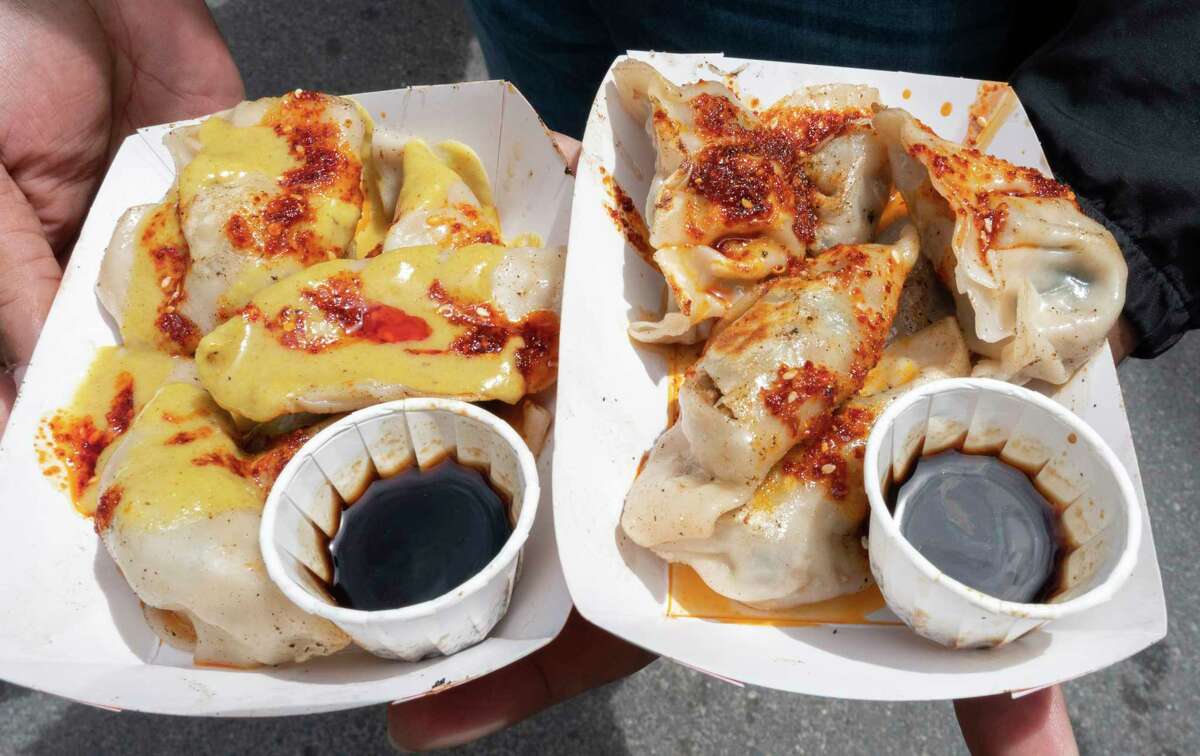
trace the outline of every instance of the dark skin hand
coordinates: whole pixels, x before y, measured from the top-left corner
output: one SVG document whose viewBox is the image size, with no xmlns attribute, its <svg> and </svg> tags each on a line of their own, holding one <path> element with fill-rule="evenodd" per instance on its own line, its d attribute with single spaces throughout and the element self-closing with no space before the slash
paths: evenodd
<svg viewBox="0 0 1200 756">
<path fill-rule="evenodd" d="M 0 376 L 0 428 L 7 419 L 18 380 L 27 365 L 61 278 L 62 266 L 113 153 L 124 138 L 138 127 L 201 115 L 232 106 L 245 96 L 240 75 L 202 0 L 56 0 L 52 2 L 0 0 L 0 171 L 0 320 L 0 356 L 8 374 Z"/>
<path fill-rule="evenodd" d="M 59 0 L 55 2 L 0 1 L 0 221 L 0 356 L 8 370 L 0 379 L 0 429 L 6 421 L 18 380 L 28 361 L 61 277 L 62 265 L 112 155 L 123 138 L 141 126 L 198 116 L 232 106 L 244 97 L 241 78 L 202 0 Z M 583 692 L 636 673 L 656 657 L 609 634 L 572 612 L 560 636 L 540 651 L 497 672 L 436 695 L 388 707 L 388 726 L 393 742 L 407 750 L 424 750 L 466 743 L 507 727 Z M 1077 753 L 1061 689 L 1057 686 L 1017 699 L 1004 695 L 955 702 L 963 736 L 974 754 Z M 1118 362 L 1136 343 L 1123 319 L 1109 337 Z M 578 163 L 579 142 L 559 136 L 557 140 L 569 166 Z"/>
</svg>

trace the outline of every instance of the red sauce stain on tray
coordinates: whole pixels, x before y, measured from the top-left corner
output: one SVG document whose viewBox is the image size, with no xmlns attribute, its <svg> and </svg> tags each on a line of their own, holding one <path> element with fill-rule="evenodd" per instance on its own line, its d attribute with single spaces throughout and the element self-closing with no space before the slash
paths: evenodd
<svg viewBox="0 0 1200 756">
<path fill-rule="evenodd" d="M 982 150 L 988 146 L 1001 126 L 1014 109 L 1017 101 L 1016 95 L 1007 83 L 985 81 L 979 84 L 975 99 L 968 109 L 967 135 L 964 144 Z"/>
<path fill-rule="evenodd" d="M 654 250 L 649 241 L 650 233 L 644 219 L 631 198 L 605 169 L 600 167 L 603 182 L 609 196 L 609 202 L 605 208 L 611 219 L 627 241 L 649 265 L 657 267 L 653 260 Z"/>
<path fill-rule="evenodd" d="M 127 429 L 134 416 L 134 378 L 129 372 L 118 375 L 118 384 L 101 427 L 91 415 L 77 415 L 65 410 L 59 410 L 42 422 L 35 447 L 44 474 L 58 478 L 65 474 L 66 487 L 76 505 L 82 498 L 84 491 L 95 475 L 97 462 L 104 450 Z"/>
</svg>

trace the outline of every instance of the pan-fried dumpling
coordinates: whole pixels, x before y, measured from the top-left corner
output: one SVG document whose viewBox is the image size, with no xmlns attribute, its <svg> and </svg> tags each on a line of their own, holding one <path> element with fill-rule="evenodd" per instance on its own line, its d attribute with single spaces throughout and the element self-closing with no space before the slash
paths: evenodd
<svg viewBox="0 0 1200 756">
<path fill-rule="evenodd" d="M 796 275 L 777 278 L 764 285 L 756 301 L 741 304 L 742 313 L 709 339 L 703 356 L 689 371 L 679 395 L 679 421 L 660 438 L 626 498 L 621 527 L 633 541 L 648 548 L 683 539 L 710 537 L 719 516 L 744 504 L 768 472 L 793 445 L 820 427 L 831 411 L 859 389 L 879 357 L 894 316 L 905 276 L 918 256 L 916 232 L 909 228 L 896 245 L 839 246 L 803 264 Z"/>
<path fill-rule="evenodd" d="M 1070 189 L 1037 172 L 941 139 L 905 111 L 891 108 L 876 116 L 876 128 L 888 143 L 894 179 L 921 233 L 922 249 L 954 296 L 970 349 L 984 357 L 973 374 L 1020 382 L 1037 379 L 1063 384 L 1102 344 L 1124 305 L 1127 268 L 1112 233 L 1082 213 Z"/>
<path fill-rule="evenodd" d="M 356 232 L 364 197 L 361 177 L 368 117 L 352 100 L 299 89 L 281 97 L 246 102 L 194 125 L 174 129 L 164 140 L 176 164 L 179 223 L 191 255 L 186 280 L 187 297 L 178 310 L 204 333 L 243 306 L 256 291 L 307 265 L 344 256 Z"/>
<path fill-rule="evenodd" d="M 447 249 L 458 248 L 474 244 L 502 244 L 498 214 L 495 209 L 486 172 L 475 152 L 467 145 L 454 141 L 442 142 L 431 148 L 422 140 L 413 138 L 399 146 L 402 178 L 398 188 L 394 219 L 383 246 L 384 251 L 411 246 L 434 245 Z"/>
<path fill-rule="evenodd" d="M 554 381 L 563 258 L 562 250 L 474 245 L 451 251 L 431 246 L 396 249 L 369 259 L 333 261 L 312 266 L 258 293 L 240 315 L 224 323 L 201 341 L 195 358 L 202 382 L 222 408 L 259 423 L 294 412 L 341 412 L 404 396 L 444 396 L 470 400 L 498 399 L 511 403 L 550 385 Z"/>
<path fill-rule="evenodd" d="M 862 453 L 873 422 L 900 394 L 933 379 L 968 375 L 970 368 L 969 354 L 954 317 L 948 317 L 910 336 L 900 338 L 887 347 L 860 392 L 833 413 L 832 421 L 791 449 L 770 472 L 747 504 L 721 515 L 709 536 L 662 543 L 653 549 L 664 560 L 689 564 L 713 590 L 727 597 L 764 609 L 783 609 L 855 592 L 870 583 L 870 570 L 862 543 L 863 527 L 869 510 L 862 482 Z"/>
<path fill-rule="evenodd" d="M 298 661 L 332 653 L 348 645 L 349 639 L 333 624 L 305 613 L 292 604 L 270 580 L 261 557 L 258 538 L 262 507 L 275 476 L 307 436 L 305 431 L 293 433 L 258 455 L 244 454 L 233 441 L 231 423 L 202 389 L 186 383 L 165 384 L 134 421 L 127 433 L 104 453 L 94 523 L 102 541 L 131 587 L 145 605 L 149 625 L 169 644 L 193 651 L 195 663 L 242 667 Z"/>
<path fill-rule="evenodd" d="M 876 90 L 852 85 L 827 85 L 802 89 L 758 115 L 746 108 L 730 90 L 717 82 L 703 81 L 679 88 L 643 62 L 630 60 L 618 64 L 613 73 L 625 108 L 636 118 L 644 119 L 657 151 L 656 172 L 645 207 L 655 261 L 669 285 L 674 309 L 659 323 L 633 323 L 629 333 L 641 341 L 690 341 L 704 333 L 693 326 L 724 315 L 738 297 L 767 277 L 784 272 L 789 260 L 838 244 L 867 242 L 887 195 L 887 155 L 869 120 L 878 98 Z"/>
</svg>

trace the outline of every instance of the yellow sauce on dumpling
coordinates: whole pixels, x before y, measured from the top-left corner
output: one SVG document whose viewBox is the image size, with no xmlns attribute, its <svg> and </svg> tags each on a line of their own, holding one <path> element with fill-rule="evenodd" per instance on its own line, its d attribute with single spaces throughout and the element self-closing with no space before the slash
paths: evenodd
<svg viewBox="0 0 1200 756">
<path fill-rule="evenodd" d="M 34 446 L 44 474 L 63 483 L 80 512 L 90 516 L 95 506 L 94 477 L 101 468 L 99 459 L 103 451 L 127 430 L 136 416 L 163 383 L 174 374 L 190 374 L 189 361 L 154 351 L 129 349 L 120 347 L 101 347 L 96 353 L 70 404 L 43 419 Z"/>
<path fill-rule="evenodd" d="M 181 217 L 195 256 L 205 256 L 211 247 L 228 245 L 245 259 L 237 271 L 221 270 L 227 285 L 217 308 L 222 318 L 242 306 L 258 289 L 303 266 L 344 256 L 358 226 L 364 195 L 362 183 L 363 162 L 361 150 L 352 148 L 341 131 L 334 99 L 324 94 L 298 90 L 272 101 L 257 124 L 238 126 L 220 115 L 204 120 L 193 134 L 199 150 L 180 172 L 178 180 Z"/>
<path fill-rule="evenodd" d="M 233 429 L 227 417 L 203 389 L 185 383 L 171 383 L 162 387 L 139 415 L 128 435 L 103 456 L 103 490 L 98 493 L 97 530 L 104 530 L 111 522 L 125 529 L 162 530 L 241 508 L 260 509 L 266 495 L 249 472 L 253 460 L 239 450 L 231 435 Z"/>
<path fill-rule="evenodd" d="M 381 401 L 375 392 L 387 386 L 386 394 L 431 395 L 516 402 L 528 389 L 524 371 L 546 355 L 525 351 L 539 346 L 529 340 L 540 336 L 537 318 L 518 324 L 507 323 L 493 308 L 493 272 L 505 255 L 504 246 L 474 245 L 452 251 L 429 246 L 398 249 L 367 260 L 340 260 L 313 266 L 257 294 L 241 317 L 233 318 L 205 337 L 196 352 L 201 380 L 222 407 L 258 422 L 313 407 L 311 401 L 327 397 L 339 410 Z M 557 332 L 557 319 L 540 325 Z"/>
<path fill-rule="evenodd" d="M 180 311 L 186 299 L 186 277 L 191 265 L 190 252 L 179 225 L 177 193 L 173 188 L 163 201 L 146 214 L 135 230 L 133 256 L 124 311 L 120 327 L 122 342 L 129 347 L 157 349 L 170 354 L 190 356 L 202 334 L 194 322 Z"/>
</svg>

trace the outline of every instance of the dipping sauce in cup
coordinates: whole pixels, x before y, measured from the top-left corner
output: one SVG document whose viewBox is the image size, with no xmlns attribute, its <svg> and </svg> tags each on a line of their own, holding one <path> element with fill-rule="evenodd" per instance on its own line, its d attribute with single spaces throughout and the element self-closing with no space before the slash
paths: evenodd
<svg viewBox="0 0 1200 756">
<path fill-rule="evenodd" d="M 871 510 L 867 547 L 871 570 L 889 608 L 918 635 L 954 648 L 994 647 L 1010 642 L 1049 621 L 1082 612 L 1110 599 L 1132 572 L 1140 544 L 1143 513 L 1128 474 L 1111 449 L 1087 423 L 1054 400 L 1025 388 L 990 379 L 960 378 L 931 381 L 897 398 L 876 421 L 867 442 L 864 459 L 864 484 Z"/>
<path fill-rule="evenodd" d="M 333 422 L 299 449 L 277 479 L 264 506 L 260 542 L 268 574 L 288 599 L 305 611 L 333 622 L 365 650 L 383 657 L 414 661 L 434 655 L 450 655 L 485 639 L 506 614 L 520 573 L 522 554 L 535 519 L 540 492 L 535 459 L 517 432 L 501 419 L 476 406 L 450 399 L 414 398 L 389 402 L 362 409 Z"/>
<path fill-rule="evenodd" d="M 1035 482 L 1023 471 L 991 455 L 966 454 L 956 449 L 919 457 L 906 480 L 891 483 L 885 494 L 902 534 L 912 546 L 944 574 L 972 588 L 1009 602 L 1043 602 L 1054 593 L 1059 560 L 1065 556 L 1070 545 L 1064 541 L 1058 511 L 1037 488 Z"/>
<path fill-rule="evenodd" d="M 350 502 L 329 548 L 335 572 L 330 592 L 340 607 L 367 610 L 394 609 L 413 605 L 447 593 L 481 571 L 500 551 L 512 531 L 506 497 L 490 485 L 484 473 L 449 456 L 426 469 L 413 465 L 393 476 L 372 481 L 357 500 Z"/>
</svg>

